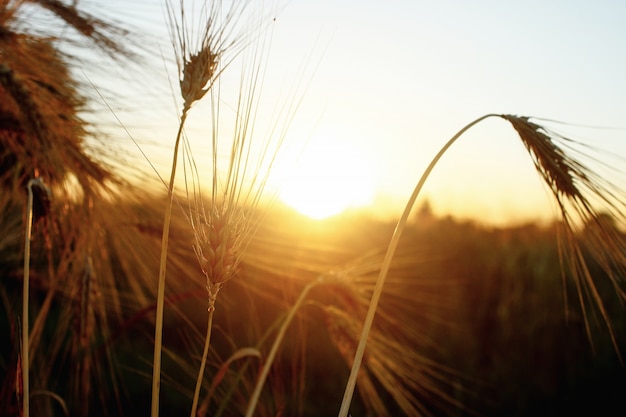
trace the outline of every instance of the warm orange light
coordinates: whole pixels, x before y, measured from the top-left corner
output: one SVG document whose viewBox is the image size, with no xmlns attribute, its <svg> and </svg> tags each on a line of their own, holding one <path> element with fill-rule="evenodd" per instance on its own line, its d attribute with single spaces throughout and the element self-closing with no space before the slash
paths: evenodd
<svg viewBox="0 0 626 417">
<path fill-rule="evenodd" d="M 340 213 L 349 208 L 357 208 L 369 205 L 373 197 L 373 186 L 370 169 L 366 160 L 357 150 L 343 143 L 329 139 L 319 139 L 312 142 L 292 166 L 281 175 L 282 188 L 279 196 L 282 201 L 299 212 L 314 219 L 323 219 Z"/>
</svg>

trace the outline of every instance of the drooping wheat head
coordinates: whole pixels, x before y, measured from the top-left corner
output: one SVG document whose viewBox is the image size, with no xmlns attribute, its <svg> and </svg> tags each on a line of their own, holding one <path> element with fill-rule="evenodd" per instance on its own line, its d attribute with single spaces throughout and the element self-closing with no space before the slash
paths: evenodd
<svg viewBox="0 0 626 417">
<path fill-rule="evenodd" d="M 138 57 L 133 47 L 129 47 L 133 42 L 131 36 L 131 31 L 121 26 L 96 17 L 94 14 L 88 12 L 84 9 L 76 7 L 76 2 L 67 3 L 57 0 L 27 0 L 48 10 L 61 20 L 72 27 L 79 34 L 96 47 L 114 60 L 128 62 L 128 60 L 134 60 Z M 124 39 L 124 44 L 119 43 L 119 39 Z"/>
<path fill-rule="evenodd" d="M 564 280 L 568 274 L 574 283 L 589 339 L 593 343 L 590 322 L 591 307 L 595 306 L 608 330 L 617 353 L 620 354 L 611 318 L 599 289 L 602 279 L 608 279 L 621 303 L 626 299 L 626 289 L 624 279 L 626 275 L 626 237 L 618 226 L 626 224 L 626 194 L 619 184 L 614 183 L 605 172 L 593 171 L 583 160 L 591 160 L 598 169 L 607 169 L 606 162 L 593 161 L 593 156 L 588 154 L 593 149 L 534 122 L 525 117 L 502 115 L 501 117 L 510 122 L 527 149 L 537 170 L 549 188 L 557 203 L 562 222 L 559 228 L 561 235 L 559 242 L 559 251 Z M 600 267 L 606 277 L 592 274 L 588 262 L 589 255 Z"/>
<path fill-rule="evenodd" d="M 585 204 L 585 198 L 575 184 L 576 179 L 586 180 L 585 168 L 567 155 L 564 150 L 559 147 L 544 128 L 537 124 L 530 121 L 528 117 L 520 117 L 508 115 L 502 115 L 504 119 L 510 122 L 530 154 L 537 170 L 545 181 L 561 205 L 563 204 L 563 198 L 577 200 Z"/>
</svg>

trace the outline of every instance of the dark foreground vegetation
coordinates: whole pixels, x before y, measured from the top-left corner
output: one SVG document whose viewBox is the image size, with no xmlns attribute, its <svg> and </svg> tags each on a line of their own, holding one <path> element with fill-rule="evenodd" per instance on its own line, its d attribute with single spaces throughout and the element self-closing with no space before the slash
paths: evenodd
<svg viewBox="0 0 626 417">
<path fill-rule="evenodd" d="M 622 394 L 626 388 L 626 374 L 602 320 L 587 312 L 592 337 L 590 342 L 575 289 L 562 282 L 554 229 L 531 224 L 497 229 L 447 218 L 435 218 L 422 211 L 406 231 L 382 299 L 362 378 L 372 385 L 358 388 L 371 402 L 374 389 L 390 415 L 401 415 L 396 402 L 412 396 L 434 415 L 551 415 L 579 411 L 622 416 L 626 409 Z M 353 215 L 316 223 L 285 212 L 269 216 L 252 243 L 238 276 L 225 285 L 218 300 L 205 391 L 211 394 L 207 415 L 241 415 L 262 361 L 251 348 L 265 356 L 281 319 L 306 284 L 323 274 L 330 276 L 313 289 L 288 332 L 267 384 L 258 415 L 292 415 L 315 416 L 336 414 L 349 369 L 346 362 L 354 348 L 380 260 L 394 226 Z M 39 415 L 63 415 L 63 405 L 77 416 L 87 400 L 90 415 L 145 415 L 149 409 L 154 307 L 153 291 L 159 247 L 160 201 L 145 200 L 140 204 L 122 200 L 96 210 L 101 224 L 93 227 L 100 237 L 91 259 L 93 269 L 84 269 L 76 281 L 55 266 L 63 256 L 63 235 L 51 222 L 38 223 L 33 243 L 31 315 L 44 314 L 37 347 L 31 358 L 32 409 Z M 202 347 L 202 333 L 206 320 L 207 293 L 182 221 L 172 232 L 170 283 L 166 296 L 163 378 L 161 412 L 165 415 L 187 414 Z M 19 316 L 21 295 L 21 211 L 19 206 L 3 218 L 4 229 L 14 224 L 13 239 L 1 248 L 2 341 L 0 362 L 3 376 L 1 405 L 6 415 L 19 415 L 15 385 L 19 356 Z M 624 314 L 612 287 L 600 288 L 613 318 L 619 348 L 624 349 Z M 357 394 L 352 415 L 365 415 L 367 403 Z M 224 365 L 236 351 L 242 356 Z"/>
</svg>

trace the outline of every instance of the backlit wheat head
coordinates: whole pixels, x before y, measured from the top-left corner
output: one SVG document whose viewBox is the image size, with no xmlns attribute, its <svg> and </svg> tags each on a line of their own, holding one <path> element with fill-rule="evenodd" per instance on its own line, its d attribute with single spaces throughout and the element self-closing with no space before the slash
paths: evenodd
<svg viewBox="0 0 626 417">
<path fill-rule="evenodd" d="M 590 161 L 594 159 L 590 154 L 594 149 L 561 135 L 524 117 L 508 115 L 500 116 L 511 123 L 530 154 L 536 168 L 550 189 L 558 205 L 562 221 L 560 229 L 560 255 L 564 274 L 569 274 L 576 287 L 578 300 L 583 312 L 587 332 L 591 338 L 590 320 L 594 311 L 588 310 L 588 304 L 595 305 L 611 336 L 616 349 L 615 331 L 599 289 L 601 277 L 591 273 L 586 254 L 590 255 L 599 265 L 622 303 L 626 298 L 624 278 L 626 274 L 626 235 L 618 228 L 626 223 L 626 194 L 620 185 L 611 180 L 609 174 L 620 175 L 621 171 L 605 165 L 598 165 L 598 169 L 603 168 L 605 172 L 591 170 L 582 160 Z"/>
<path fill-rule="evenodd" d="M 242 248 L 242 241 L 246 235 L 246 224 L 242 218 L 237 218 L 237 213 L 222 205 L 217 205 L 208 210 L 208 213 L 200 212 L 196 222 L 193 226 L 195 242 L 193 248 L 198 260 L 200 267 L 206 278 L 206 286 L 209 297 L 209 308 L 213 308 L 217 294 L 223 283 L 229 280 L 236 274 L 238 266 L 241 260 Z"/>
<path fill-rule="evenodd" d="M 263 49 L 269 43 L 260 37 L 249 53 L 242 54 L 242 70 L 239 91 L 232 96 L 218 88 L 210 90 L 210 116 L 206 118 L 211 121 L 209 134 L 210 152 L 207 162 L 202 164 L 207 170 L 200 170 L 196 161 L 197 153 L 193 152 L 188 137 L 184 138 L 183 155 L 188 207 L 187 216 L 193 232 L 194 249 L 202 271 L 206 277 L 210 298 L 223 284 L 234 276 L 252 236 L 257 229 L 265 210 L 259 206 L 273 199 L 264 192 L 274 163 L 279 156 L 295 106 L 286 106 L 290 109 L 265 126 L 259 126 L 267 121 L 258 121 L 257 114 L 261 100 L 261 84 L 256 81 L 263 78 L 267 55 Z M 237 103 L 233 105 L 221 106 L 229 102 Z"/>
<path fill-rule="evenodd" d="M 528 117 L 520 117 L 508 115 L 502 117 L 511 123 L 530 154 L 537 169 L 557 199 L 561 204 L 564 198 L 585 203 L 585 198 L 575 184 L 576 180 L 588 181 L 585 167 L 567 155 L 563 149 L 548 135 L 548 131 L 541 126 L 530 121 Z"/>
<path fill-rule="evenodd" d="M 264 54 L 260 46 L 251 52 L 252 62 L 244 61 L 239 92 L 235 94 L 236 105 L 221 109 L 221 104 L 229 101 L 220 88 L 211 88 L 213 81 L 229 63 L 217 63 L 228 43 L 229 36 L 222 28 L 214 33 L 216 20 L 220 7 L 212 6 L 199 52 L 188 56 L 185 52 L 187 45 L 185 31 L 181 31 L 182 73 L 181 89 L 185 103 L 183 118 L 193 102 L 202 98 L 208 91 L 211 95 L 209 121 L 210 142 L 209 175 L 202 176 L 187 136 L 182 135 L 185 181 L 189 208 L 187 215 L 193 234 L 193 248 L 206 281 L 208 296 L 208 310 L 207 331 L 191 411 L 191 417 L 196 414 L 210 342 L 213 316 L 217 296 L 223 284 L 235 276 L 243 255 L 252 235 L 259 225 L 259 205 L 275 158 L 284 138 L 284 132 L 278 131 L 276 125 L 271 126 L 267 135 L 259 138 L 256 126 L 260 84 L 256 83 L 262 76 Z M 234 123 L 230 139 L 224 145 L 223 118 Z M 239 15 L 234 5 L 225 17 L 228 21 Z M 209 188 L 208 199 L 202 194 Z M 225 149 L 227 157 L 223 157 Z"/>
<path fill-rule="evenodd" d="M 204 47 L 197 53 L 193 54 L 185 61 L 183 71 L 183 76 L 180 82 L 181 93 L 184 100 L 184 104 L 186 108 L 190 107 L 192 103 L 199 100 L 205 95 L 209 88 L 204 88 L 214 78 L 218 63 L 219 56 L 211 51 L 210 47 Z"/>
<path fill-rule="evenodd" d="M 203 98 L 211 87 L 221 71 L 228 65 L 229 61 L 240 52 L 245 40 L 241 33 L 237 33 L 238 21 L 248 5 L 247 1 L 233 1 L 225 11 L 221 1 L 204 2 L 199 10 L 192 9 L 190 15 L 198 18 L 198 28 L 186 18 L 185 9 L 181 0 L 176 11 L 171 2 L 167 2 L 167 9 L 170 26 L 170 33 L 175 53 L 180 78 L 179 82 L 185 110 L 190 108 L 193 103 Z M 222 62 L 226 52 L 231 53 L 226 62 Z"/>
</svg>

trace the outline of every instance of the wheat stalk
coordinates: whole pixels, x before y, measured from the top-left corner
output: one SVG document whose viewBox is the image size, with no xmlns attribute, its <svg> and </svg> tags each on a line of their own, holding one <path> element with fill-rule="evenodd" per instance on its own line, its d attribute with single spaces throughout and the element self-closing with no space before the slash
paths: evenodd
<svg viewBox="0 0 626 417">
<path fill-rule="evenodd" d="M 30 404 L 29 399 L 29 314 L 28 310 L 29 306 L 29 286 L 30 264 L 30 244 L 32 221 L 32 212 L 33 198 L 32 187 L 35 180 L 30 180 L 28 184 L 28 195 L 25 238 L 24 261 L 23 293 L 22 304 L 22 357 L 21 361 L 22 365 L 22 413 L 24 417 L 29 417 Z"/>
<path fill-rule="evenodd" d="M 92 366 L 90 362 L 89 348 L 95 327 L 94 296 L 96 292 L 91 257 L 87 256 L 85 263 L 85 269 L 78 288 L 77 307 L 75 313 L 76 337 L 73 348 L 73 357 L 78 358 L 78 364 L 76 368 L 76 374 L 74 392 L 75 398 L 82 400 L 77 411 L 79 416 L 86 417 L 89 415 L 89 401 L 85 401 L 89 396 L 91 388 L 91 382 Z"/>
<path fill-rule="evenodd" d="M 244 253 L 259 225 L 265 211 L 259 208 L 272 167 L 284 142 L 286 131 L 300 102 L 288 102 L 282 106 L 285 110 L 283 124 L 280 119 L 274 123 L 265 137 L 257 140 L 255 112 L 259 105 L 259 97 L 262 83 L 265 54 L 263 50 L 268 43 L 263 37 L 258 37 L 256 47 L 252 53 L 251 72 L 242 76 L 235 114 L 234 136 L 231 143 L 229 156 L 224 172 L 219 169 L 218 151 L 220 147 L 219 134 L 220 106 L 222 98 L 218 89 L 211 101 L 213 126 L 211 143 L 212 161 L 210 207 L 206 210 L 199 185 L 201 180 L 190 149 L 188 153 L 192 184 L 188 197 L 190 203 L 189 218 L 194 235 L 194 251 L 207 281 L 206 286 L 209 300 L 207 333 L 191 411 L 192 417 L 196 409 L 210 340 L 211 326 L 217 295 L 223 284 L 235 276 Z M 270 367 L 282 337 L 279 336 L 266 362 L 266 373 Z M 258 393 L 263 386 L 263 376 L 257 383 Z M 250 412 L 254 409 L 256 400 L 251 399 Z M 260 150 L 255 148 L 257 142 L 261 143 Z"/>
<path fill-rule="evenodd" d="M 204 374 L 211 336 L 213 318 L 217 296 L 223 284 L 232 278 L 236 273 L 238 265 L 241 260 L 241 239 L 245 234 L 246 223 L 240 221 L 233 212 L 223 205 L 214 205 L 207 216 L 205 212 L 200 212 L 194 231 L 195 243 L 193 247 L 201 269 L 206 278 L 206 287 L 208 298 L 208 313 L 207 328 L 201 363 L 198 373 L 191 411 L 191 417 L 195 417 L 198 404 L 201 385 Z"/>
<path fill-rule="evenodd" d="M 559 138 L 567 142 L 572 142 L 531 121 L 526 117 L 498 114 L 487 114 L 469 123 L 450 139 L 436 155 L 426 169 L 416 186 L 396 226 L 380 270 L 370 302 L 339 412 L 339 417 L 347 417 L 369 335 L 387 274 L 409 215 L 425 182 L 435 166 L 452 144 L 470 128 L 488 118 L 499 117 L 511 123 L 529 152 L 538 172 L 555 197 L 564 223 L 565 245 L 558 245 L 564 275 L 566 267 L 571 272 L 579 294 L 579 301 L 585 313 L 584 294 L 588 294 L 600 311 L 608 330 L 615 349 L 621 359 L 613 327 L 594 280 L 590 273 L 576 237 L 576 223 L 569 210 L 573 208 L 579 219 L 593 225 L 599 230 L 590 246 L 594 257 L 599 260 L 600 265 L 609 278 L 621 299 L 626 298 L 620 279 L 626 271 L 626 243 L 623 236 L 607 226 L 586 195 L 590 194 L 608 210 L 611 217 L 620 221 L 626 220 L 625 204 L 617 188 L 596 175 L 583 164 L 569 155 L 564 148 L 555 142 Z M 591 339 L 588 321 L 585 315 L 586 331 Z"/>
<path fill-rule="evenodd" d="M 234 115 L 234 136 L 230 144 L 228 158 L 222 170 L 219 154 L 221 148 L 220 133 L 221 103 L 223 99 L 219 87 L 211 91 L 212 130 L 211 135 L 211 183 L 207 208 L 203 199 L 200 176 L 189 143 L 185 141 L 187 197 L 189 203 L 188 218 L 194 238 L 193 248 L 205 278 L 208 297 L 208 320 L 206 337 L 190 415 L 195 416 L 209 347 L 213 317 L 217 296 L 224 283 L 235 277 L 244 254 L 265 213 L 260 207 L 271 170 L 285 138 L 286 129 L 297 107 L 292 105 L 285 116 L 285 124 L 280 130 L 275 123 L 266 136 L 258 139 L 255 131 L 256 117 L 255 111 L 258 107 L 266 55 L 264 49 L 268 43 L 264 37 L 259 36 L 251 54 L 251 64 L 244 60 L 244 71 L 248 66 L 252 69 L 249 73 L 243 72 Z M 260 141 L 260 152 L 256 147 Z"/>
<path fill-rule="evenodd" d="M 223 62 L 220 68 L 220 61 L 224 54 L 231 49 L 236 53 L 240 40 L 233 31 L 239 17 L 246 6 L 247 2 L 235 2 L 223 16 L 220 2 L 212 2 L 202 26 L 204 30 L 200 33 L 198 42 L 194 42 L 196 34 L 192 33 L 186 18 L 184 5 L 182 0 L 179 6 L 179 17 L 170 1 L 166 3 L 170 25 L 169 28 L 180 78 L 180 88 L 183 101 L 183 108 L 175 143 L 171 174 L 168 189 L 168 201 L 165 214 L 162 238 L 157 296 L 153 369 L 152 398 L 151 413 L 152 417 L 158 416 L 162 343 L 162 333 L 165 285 L 169 232 L 174 195 L 173 191 L 180 143 L 185 122 L 192 104 L 201 99 L 211 88 L 215 80 L 230 61 Z M 206 2 L 202 8 L 206 12 Z M 195 406 L 191 414 L 195 414 Z M 193 404 L 198 404 L 195 398 Z"/>
<path fill-rule="evenodd" d="M 261 374 L 258 378 L 254 389 L 248 404 L 245 416 L 252 417 L 256 408 L 262 390 L 272 365 L 275 359 L 286 332 L 297 312 L 301 307 L 310 291 L 315 287 L 324 282 L 324 275 L 306 285 L 294 303 L 289 310 L 286 317 L 281 325 L 262 368 Z"/>
<path fill-rule="evenodd" d="M 41 188 L 45 193 L 49 195 L 49 190 L 41 178 L 30 179 L 27 185 L 28 194 L 25 231 L 24 264 L 22 311 L 22 357 L 21 361 L 22 365 L 22 392 L 23 404 L 22 415 L 28 417 L 30 412 L 29 371 L 30 367 L 29 344 L 29 335 L 30 331 L 29 320 L 29 294 L 30 258 L 30 245 L 33 217 L 33 202 L 34 198 L 33 189 L 34 186 Z"/>
</svg>

